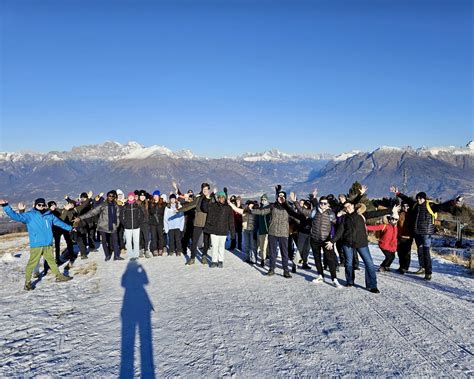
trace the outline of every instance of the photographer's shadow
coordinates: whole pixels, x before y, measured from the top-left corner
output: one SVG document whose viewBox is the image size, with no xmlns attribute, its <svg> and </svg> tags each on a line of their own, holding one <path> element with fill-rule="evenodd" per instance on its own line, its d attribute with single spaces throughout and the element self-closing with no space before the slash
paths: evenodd
<svg viewBox="0 0 474 379">
<path fill-rule="evenodd" d="M 146 273 L 142 266 L 137 261 L 130 261 L 127 266 L 126 270 L 122 277 L 121 285 L 125 288 L 125 291 L 121 313 L 122 327 L 121 357 L 120 378 L 134 378 L 134 349 L 137 329 L 138 329 L 141 363 L 141 378 L 155 378 L 155 374 L 153 356 L 153 347 L 151 323 L 151 312 L 155 310 L 144 287 L 150 283 Z"/>
</svg>

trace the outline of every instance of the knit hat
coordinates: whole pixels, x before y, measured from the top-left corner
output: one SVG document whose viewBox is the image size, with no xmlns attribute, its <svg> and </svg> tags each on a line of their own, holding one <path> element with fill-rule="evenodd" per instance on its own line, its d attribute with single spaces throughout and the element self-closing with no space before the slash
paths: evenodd
<svg viewBox="0 0 474 379">
<path fill-rule="evenodd" d="M 88 195 L 86 192 L 84 192 L 80 194 L 80 198 L 83 199 L 81 198 L 88 199 L 89 196 Z"/>
<path fill-rule="evenodd" d="M 418 194 L 417 192 L 416 199 L 425 199 L 426 201 L 427 197 L 427 196 L 425 192 L 419 192 Z"/>
<path fill-rule="evenodd" d="M 129 192 L 127 196 L 127 198 L 130 197 L 135 197 L 135 193 L 133 192 Z"/>
<path fill-rule="evenodd" d="M 219 192 L 218 191 L 216 195 L 217 199 L 218 197 L 222 197 L 227 198 L 226 193 L 224 191 L 220 191 Z"/>
<path fill-rule="evenodd" d="M 170 201 L 172 199 L 176 199 L 176 195 L 174 193 L 170 195 L 169 197 Z"/>
<path fill-rule="evenodd" d="M 117 195 L 124 195 L 124 193 L 121 189 L 117 189 L 117 191 L 116 189 Z"/>
<path fill-rule="evenodd" d="M 37 198 L 34 202 L 34 206 L 38 205 L 39 204 L 46 204 L 46 202 L 44 198 Z"/>
<path fill-rule="evenodd" d="M 268 197 L 267 194 L 264 194 L 262 195 L 260 200 L 263 201 L 264 200 L 268 201 Z"/>
<path fill-rule="evenodd" d="M 165 194 L 161 194 L 160 196 L 164 202 L 167 202 L 167 195 Z"/>
<path fill-rule="evenodd" d="M 148 197 L 148 195 L 146 191 L 144 190 L 140 190 L 139 192 L 139 196 L 143 196 Z"/>
<path fill-rule="evenodd" d="M 155 190 L 152 195 L 155 196 L 160 196 L 161 194 L 160 190 Z"/>
<path fill-rule="evenodd" d="M 287 195 L 285 191 L 279 191 L 278 194 L 279 197 L 284 197 L 286 200 Z"/>
<path fill-rule="evenodd" d="M 54 206 L 58 206 L 57 205 L 55 201 L 50 201 L 47 203 L 48 207 L 49 208 L 54 205 Z"/>
</svg>

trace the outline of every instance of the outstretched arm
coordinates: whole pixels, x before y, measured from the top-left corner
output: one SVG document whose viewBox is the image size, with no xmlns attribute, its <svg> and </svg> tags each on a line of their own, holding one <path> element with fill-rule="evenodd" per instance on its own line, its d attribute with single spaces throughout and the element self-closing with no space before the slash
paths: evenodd
<svg viewBox="0 0 474 379">
<path fill-rule="evenodd" d="M 6 200 L 0 199 L 0 204 L 7 215 L 12 219 L 19 222 L 26 223 L 28 222 L 29 218 L 28 213 L 18 213 L 13 210 Z"/>
</svg>

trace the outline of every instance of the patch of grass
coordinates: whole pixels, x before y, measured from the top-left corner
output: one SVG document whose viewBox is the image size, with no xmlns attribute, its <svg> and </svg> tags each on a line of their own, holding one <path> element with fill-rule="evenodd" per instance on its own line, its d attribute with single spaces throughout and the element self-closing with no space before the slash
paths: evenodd
<svg viewBox="0 0 474 379">
<path fill-rule="evenodd" d="M 97 263 L 95 262 L 90 262 L 86 264 L 86 265 L 75 268 L 72 271 L 74 275 L 95 275 L 95 274 L 97 270 Z"/>
</svg>

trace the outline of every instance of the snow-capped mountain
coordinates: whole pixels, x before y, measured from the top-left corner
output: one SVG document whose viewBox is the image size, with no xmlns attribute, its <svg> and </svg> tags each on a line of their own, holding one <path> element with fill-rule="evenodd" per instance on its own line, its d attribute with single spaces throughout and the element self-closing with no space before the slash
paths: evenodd
<svg viewBox="0 0 474 379">
<path fill-rule="evenodd" d="M 0 152 L 0 186 L 5 196 L 13 200 L 31 200 L 38 196 L 60 199 L 67 193 L 72 195 L 87 190 L 102 192 L 111 188 L 134 189 L 144 188 L 150 190 L 158 188 L 164 191 L 171 190 L 171 181 L 175 180 L 185 189 L 197 189 L 204 180 L 218 187 L 227 186 L 232 192 L 241 194 L 272 193 L 275 183 L 300 191 L 308 191 L 317 186 L 322 192 L 338 193 L 345 192 L 355 180 L 370 186 L 370 196 L 386 196 L 390 185 L 403 183 L 407 192 L 425 190 L 430 196 L 446 198 L 462 192 L 470 202 L 474 202 L 474 142 L 469 142 L 466 147 L 425 147 L 419 148 L 382 146 L 370 152 L 353 151 L 337 155 L 323 154 L 288 154 L 275 149 L 260 153 L 248 153 L 234 158 L 208 158 L 198 157 L 188 150 L 175 152 L 161 145 L 144 146 L 136 142 L 121 143 L 109 141 L 102 144 L 77 146 L 68 151 L 41 153 Z"/>
</svg>

